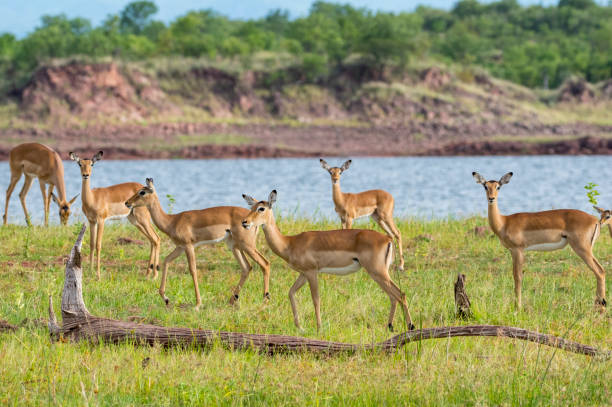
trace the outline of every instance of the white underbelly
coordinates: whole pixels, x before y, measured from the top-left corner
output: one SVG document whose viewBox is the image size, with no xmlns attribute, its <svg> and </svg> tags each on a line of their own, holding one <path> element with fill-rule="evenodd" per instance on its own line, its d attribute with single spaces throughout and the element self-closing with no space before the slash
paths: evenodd
<svg viewBox="0 0 612 407">
<path fill-rule="evenodd" d="M 361 266 L 359 262 L 355 260 L 353 263 L 347 266 L 335 268 L 323 268 L 318 271 L 320 273 L 332 274 L 337 275 L 346 275 L 354 273 L 360 270 Z"/>
<path fill-rule="evenodd" d="M 537 244 L 530 246 L 526 247 L 525 250 L 530 251 L 552 251 L 564 248 L 567 244 L 567 238 L 563 237 L 559 242 L 554 242 Z"/>
<path fill-rule="evenodd" d="M 203 245 L 208 245 L 218 243 L 223 241 L 229 237 L 230 233 L 228 232 L 226 232 L 226 234 L 219 238 L 211 240 L 200 241 L 194 244 L 194 247 L 197 247 Z"/>
<path fill-rule="evenodd" d="M 128 213 L 115 215 L 111 216 L 105 219 L 108 221 L 119 220 L 129 217 L 129 211 Z"/>
</svg>

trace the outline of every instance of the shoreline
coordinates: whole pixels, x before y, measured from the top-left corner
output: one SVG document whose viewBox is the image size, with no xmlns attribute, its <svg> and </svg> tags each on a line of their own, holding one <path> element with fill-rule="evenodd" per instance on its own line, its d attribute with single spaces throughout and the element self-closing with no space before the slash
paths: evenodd
<svg viewBox="0 0 612 407">
<path fill-rule="evenodd" d="M 372 151 L 368 154 L 367 149 L 359 149 L 340 154 L 336 151 L 330 151 L 322 146 L 309 151 L 259 144 L 228 145 L 218 144 L 204 144 L 172 149 L 145 149 L 99 145 L 95 147 L 89 145 L 73 149 L 85 154 L 101 150 L 105 151 L 105 159 L 126 160 L 185 159 L 231 159 L 339 157 L 351 156 L 358 157 L 444 157 L 467 156 L 519 156 L 552 155 L 574 156 L 583 155 L 612 155 L 612 138 L 586 136 L 585 137 L 562 140 L 540 141 L 536 139 L 532 141 L 493 141 L 483 140 L 477 141 L 465 140 L 447 143 L 443 145 L 417 148 L 411 152 L 392 153 L 387 151 Z M 11 147 L 0 147 L 0 161 L 7 161 Z M 70 150 L 63 148 L 52 147 L 63 157 L 67 157 Z"/>
</svg>

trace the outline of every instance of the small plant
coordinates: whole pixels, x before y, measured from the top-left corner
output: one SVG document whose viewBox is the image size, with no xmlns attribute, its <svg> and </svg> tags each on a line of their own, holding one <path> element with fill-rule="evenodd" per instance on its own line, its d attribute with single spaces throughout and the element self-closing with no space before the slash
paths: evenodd
<svg viewBox="0 0 612 407">
<path fill-rule="evenodd" d="M 588 184 L 583 187 L 588 191 L 586 193 L 588 200 L 591 204 L 595 205 L 599 204 L 596 197 L 600 195 L 596 188 L 598 185 L 591 182 L 588 183 Z"/>
<path fill-rule="evenodd" d="M 166 194 L 166 198 L 168 199 L 168 213 L 172 214 L 174 205 L 176 202 L 176 200 L 173 195 L 169 194 Z"/>
</svg>

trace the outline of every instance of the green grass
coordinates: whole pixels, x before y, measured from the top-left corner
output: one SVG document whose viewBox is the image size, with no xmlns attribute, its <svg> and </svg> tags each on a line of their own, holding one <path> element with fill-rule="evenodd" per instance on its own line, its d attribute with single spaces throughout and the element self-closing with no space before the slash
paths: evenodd
<svg viewBox="0 0 612 407">
<path fill-rule="evenodd" d="M 0 404 L 5 405 L 247 405 L 251 404 L 328 405 L 609 405 L 612 398 L 612 371 L 610 362 L 506 338 L 459 338 L 422 341 L 391 355 L 369 352 L 333 357 L 312 356 L 307 354 L 266 356 L 250 351 L 228 351 L 217 345 L 211 349 L 176 349 L 81 343 L 51 343 L 47 331 L 30 322 L 47 317 L 47 296 L 52 294 L 58 311 L 64 273 L 63 262 L 73 243 L 79 226 L 42 228 L 0 227 L 0 317 L 14 324 L 31 321 L 15 333 L 0 334 Z M 272 263 L 270 303 L 262 303 L 262 275 L 256 268 L 242 290 L 238 307 L 228 306 L 231 290 L 239 278 L 239 267 L 224 245 L 198 248 L 199 283 L 204 305 L 195 312 L 193 286 L 183 255 L 170 268 L 167 292 L 174 306 L 168 310 L 157 293 L 159 282 L 143 278 L 149 246 L 118 245 L 117 237 L 144 238 L 130 225 L 110 225 L 106 227 L 101 281 L 97 281 L 84 260 L 84 301 L 94 315 L 120 319 L 134 319 L 156 324 L 243 332 L 300 335 L 329 340 L 362 343 L 384 340 L 390 336 L 385 327 L 389 306 L 388 298 L 363 271 L 347 277 L 321 275 L 320 284 L 323 329 L 316 333 L 313 307 L 307 285 L 297 294 L 304 333 L 294 327 L 287 293 L 297 275 L 269 250 L 261 235 L 258 247 Z M 392 276 L 408 296 L 410 310 L 417 327 L 469 324 L 505 324 L 553 334 L 604 349 L 612 349 L 611 315 L 594 312 L 595 278 L 571 250 L 528 254 L 523 290 L 524 310 L 515 312 L 510 256 L 494 236 L 476 237 L 470 232 L 475 226 L 487 224 L 484 218 L 462 220 L 400 220 L 405 247 L 406 272 Z M 467 286 L 475 316 L 471 322 L 455 319 L 452 286 L 459 271 L 467 275 Z M 283 233 L 336 228 L 339 222 L 284 219 L 279 223 Z M 612 248 L 609 236 L 602 234 L 594 251 L 606 270 L 611 268 Z M 168 254 L 172 245 L 164 235 L 162 255 Z M 415 238 L 422 233 L 432 235 L 432 240 Z M 396 327 L 403 325 L 398 309 Z M 87 237 L 82 252 L 89 253 Z M 612 288 L 608 282 L 608 300 Z"/>
</svg>

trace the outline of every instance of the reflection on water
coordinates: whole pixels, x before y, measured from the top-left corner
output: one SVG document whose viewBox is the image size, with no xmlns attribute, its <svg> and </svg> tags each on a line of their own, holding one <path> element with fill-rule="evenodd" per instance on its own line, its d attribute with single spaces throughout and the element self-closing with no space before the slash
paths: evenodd
<svg viewBox="0 0 612 407">
<path fill-rule="evenodd" d="M 435 157 L 353 158 L 353 165 L 343 174 L 341 185 L 344 192 L 357 192 L 369 189 L 385 189 L 395 197 L 395 215 L 401 217 L 444 218 L 486 214 L 487 205 L 483 188 L 474 182 L 470 172 L 477 171 L 488 179 L 497 179 L 510 170 L 515 172 L 511 182 L 500 190 L 499 205 L 502 213 L 543 210 L 555 208 L 575 208 L 594 213 L 585 195 L 584 185 L 591 181 L 599 185 L 601 207 L 612 207 L 612 156 L 529 156 L 525 157 Z M 318 158 L 301 159 L 263 159 L 100 161 L 93 169 L 91 181 L 93 187 L 101 187 L 128 181 L 144 182 L 146 177 L 153 177 L 163 206 L 168 209 L 167 193 L 175 199 L 173 212 L 222 205 L 247 206 L 240 196 L 245 192 L 257 199 L 265 199 L 272 189 L 278 189 L 277 207 L 281 214 L 315 218 L 325 217 L 336 219 L 331 196 L 331 182 L 328 173 L 320 167 Z M 68 160 L 64 165 L 68 197 L 80 192 L 81 180 L 77 164 Z M 35 181 L 27 197 L 27 204 L 35 224 L 43 221 L 41 193 Z M 13 193 L 9 207 L 9 221 L 13 223 L 25 223 L 18 195 L 23 181 L 19 182 Z M 0 162 L 0 191 L 6 191 L 10 175 L 8 162 Z M 80 197 L 74 207 L 72 221 L 82 219 Z M 50 219 L 52 223 L 59 223 L 57 206 L 52 202 Z M 341 165 L 343 159 L 329 158 L 329 165 Z"/>
</svg>

